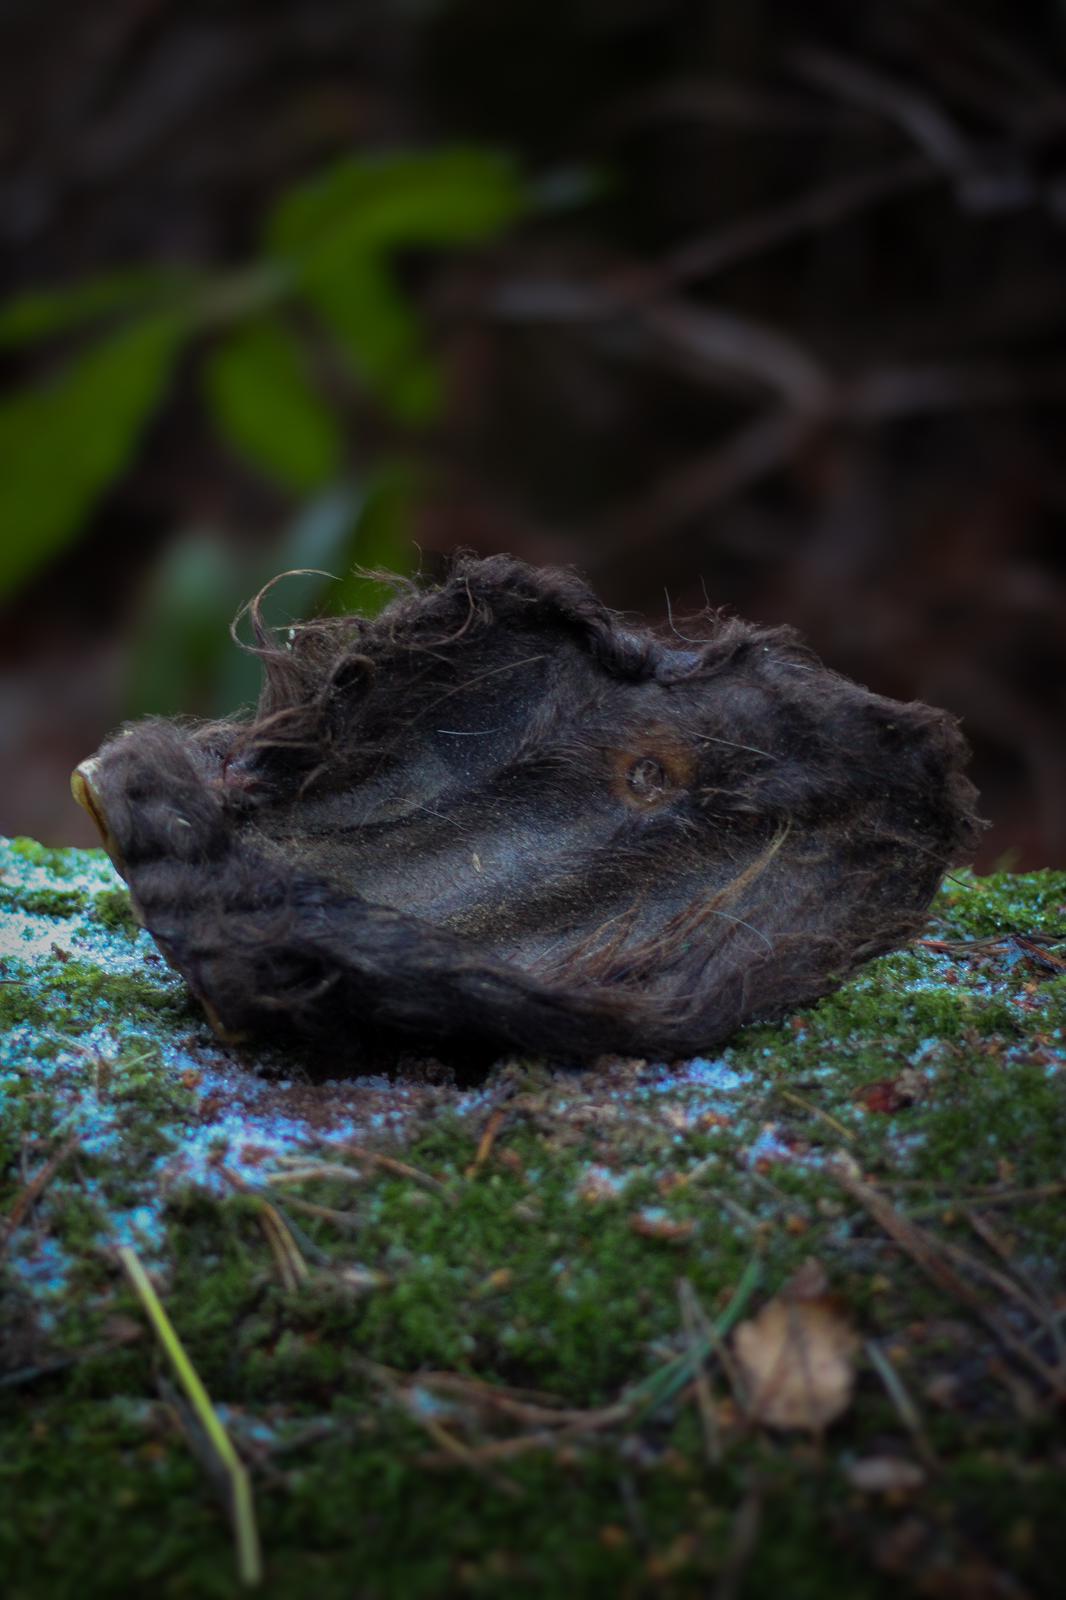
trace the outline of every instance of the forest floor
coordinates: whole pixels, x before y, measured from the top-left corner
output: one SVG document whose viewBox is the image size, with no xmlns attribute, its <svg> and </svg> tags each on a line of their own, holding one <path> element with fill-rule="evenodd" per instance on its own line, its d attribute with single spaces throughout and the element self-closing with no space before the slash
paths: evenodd
<svg viewBox="0 0 1066 1600">
<path fill-rule="evenodd" d="M 0 1565 L 6 1600 L 148 1594 L 195 1599 L 240 1593 L 230 1480 L 133 1284 L 143 1265 L 226 1433 L 249 1470 L 267 1596 L 616 1595 L 977 1600 L 1060 1594 L 1066 1538 L 1066 873 L 949 879 L 936 902 L 926 937 L 780 1025 L 748 1027 L 716 1056 L 679 1065 L 612 1059 L 585 1073 L 511 1060 L 472 1090 L 431 1065 L 378 1076 L 312 1077 L 293 1057 L 223 1048 L 130 914 L 124 891 L 102 852 L 50 850 L 24 840 L 0 844 Z"/>
</svg>

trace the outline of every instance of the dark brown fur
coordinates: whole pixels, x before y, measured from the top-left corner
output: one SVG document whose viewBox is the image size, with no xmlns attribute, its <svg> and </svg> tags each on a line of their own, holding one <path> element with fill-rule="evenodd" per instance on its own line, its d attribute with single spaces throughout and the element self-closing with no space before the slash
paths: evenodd
<svg viewBox="0 0 1066 1600">
<path fill-rule="evenodd" d="M 508 557 L 458 558 L 441 587 L 407 591 L 376 618 L 310 622 L 275 640 L 250 608 L 266 679 L 255 718 L 197 727 L 150 720 L 108 742 L 87 772 L 87 795 L 145 926 L 227 1033 L 295 1033 L 327 1045 L 341 1065 L 371 1041 L 418 1048 L 514 1048 L 585 1060 L 609 1051 L 673 1058 L 713 1047 L 749 1018 L 772 1018 L 835 987 L 862 962 L 909 939 L 919 927 L 944 869 L 974 844 L 973 788 L 961 773 L 966 750 L 952 718 L 924 705 L 889 702 L 826 670 L 789 632 L 708 616 L 697 644 L 624 625 L 571 573 L 535 570 Z"/>
</svg>

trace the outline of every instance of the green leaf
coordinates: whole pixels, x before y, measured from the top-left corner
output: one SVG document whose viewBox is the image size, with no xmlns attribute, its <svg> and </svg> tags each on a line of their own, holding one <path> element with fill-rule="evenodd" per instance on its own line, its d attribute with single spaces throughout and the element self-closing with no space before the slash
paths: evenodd
<svg viewBox="0 0 1066 1600">
<path fill-rule="evenodd" d="M 163 313 L 134 323 L 91 347 L 48 383 L 17 393 L 0 406 L 0 597 L 9 595 L 76 536 L 100 494 L 115 480 L 132 456 L 143 427 L 162 394 L 186 328 L 183 317 Z"/>
<path fill-rule="evenodd" d="M 248 578 L 246 598 L 282 574 L 282 580 L 273 584 L 263 606 L 268 620 L 275 628 L 306 619 L 322 607 L 324 596 L 351 564 L 353 543 L 366 495 L 352 484 L 339 484 L 303 503 L 276 545 L 257 559 L 255 570 Z"/>
<path fill-rule="evenodd" d="M 410 576 L 417 554 L 414 542 L 414 518 L 420 482 L 416 469 L 404 460 L 391 460 L 378 465 L 362 489 L 350 484 L 336 487 L 302 507 L 280 542 L 260 564 L 247 592 L 252 593 L 279 574 L 286 576 L 270 590 L 263 609 L 275 628 L 311 617 L 314 613 L 374 615 L 393 593 L 387 582 L 363 576 L 363 569 Z"/>
<path fill-rule="evenodd" d="M 491 151 L 458 148 L 371 159 L 349 158 L 287 196 L 278 207 L 268 229 L 269 246 L 294 271 L 296 282 L 344 345 L 360 378 L 399 421 L 414 426 L 438 416 L 442 396 L 439 375 L 425 347 L 420 322 L 391 279 L 388 253 L 404 247 L 454 245 L 490 236 L 515 218 L 526 204 L 526 193 L 510 162 Z"/>
<path fill-rule="evenodd" d="M 343 344 L 356 374 L 398 420 L 414 427 L 437 417 L 441 402 L 441 385 L 436 365 L 424 347 L 422 330 L 410 306 L 397 291 L 384 264 L 369 256 L 351 256 L 344 240 L 332 239 L 317 251 L 305 268 L 303 285 L 306 295 Z"/>
<path fill-rule="evenodd" d="M 408 575 L 414 563 L 413 517 L 418 481 L 411 466 L 393 461 L 376 470 L 365 489 L 343 484 L 311 499 L 293 519 L 280 541 L 248 563 L 237 556 L 220 534 L 191 529 L 169 547 L 160 561 L 139 616 L 128 662 L 124 716 L 197 714 L 217 717 L 256 703 L 263 671 L 256 656 L 235 646 L 229 628 L 241 605 L 278 574 L 287 574 L 264 599 L 266 621 L 278 629 L 319 612 L 375 614 L 392 594 L 388 584 L 353 573 L 354 564 Z"/>
<path fill-rule="evenodd" d="M 327 608 L 336 615 L 357 613 L 366 616 L 375 615 L 389 599 L 393 591 L 388 583 L 365 576 L 353 567 L 411 576 L 415 568 L 414 519 L 420 488 L 420 477 L 415 467 L 402 459 L 382 463 L 369 482 L 344 563 L 346 575 L 340 584 L 331 587 L 326 593 Z"/>
<path fill-rule="evenodd" d="M 381 252 L 407 245 L 450 245 L 490 236 L 514 220 L 525 206 L 525 190 L 511 162 L 500 153 L 476 148 L 457 147 L 435 151 L 347 158 L 282 198 L 268 225 L 268 243 L 273 251 L 288 256 L 307 253 L 328 234 L 342 231 L 352 252 Z"/>
<path fill-rule="evenodd" d="M 127 668 L 126 716 L 231 713 L 241 701 L 255 703 L 261 669 L 254 657 L 241 654 L 231 640 L 228 628 L 249 590 L 240 563 L 221 537 L 209 531 L 190 530 L 167 548 L 158 565 L 138 617 Z M 219 690 L 224 677 L 229 698 Z"/>
<path fill-rule="evenodd" d="M 66 287 L 26 293 L 0 307 L 0 347 L 18 347 L 42 340 L 90 323 L 116 312 L 134 312 L 187 286 L 193 280 L 187 275 L 151 269 L 132 269 L 111 274 Z"/>
<path fill-rule="evenodd" d="M 240 327 L 221 344 L 208 361 L 204 373 L 207 402 L 220 433 L 243 458 L 286 488 L 303 494 L 338 474 L 345 449 L 335 417 L 312 388 L 306 375 L 304 353 L 286 325 L 276 318 L 264 318 Z"/>
</svg>

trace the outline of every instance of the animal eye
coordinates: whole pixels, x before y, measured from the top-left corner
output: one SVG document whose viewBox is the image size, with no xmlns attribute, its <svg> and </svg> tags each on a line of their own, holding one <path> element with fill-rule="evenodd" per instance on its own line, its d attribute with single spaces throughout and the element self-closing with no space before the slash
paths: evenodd
<svg viewBox="0 0 1066 1600">
<path fill-rule="evenodd" d="M 673 786 L 670 777 L 663 765 L 655 758 L 645 756 L 633 763 L 628 770 L 626 782 L 631 793 L 639 802 L 651 804 L 660 799 Z"/>
</svg>

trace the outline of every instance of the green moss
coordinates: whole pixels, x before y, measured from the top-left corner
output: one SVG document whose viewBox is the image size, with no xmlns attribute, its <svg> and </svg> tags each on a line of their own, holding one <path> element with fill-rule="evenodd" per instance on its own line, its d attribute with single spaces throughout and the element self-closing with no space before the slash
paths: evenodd
<svg viewBox="0 0 1066 1600">
<path fill-rule="evenodd" d="M 0 1031 L 4 1032 L 16 1026 L 27 1025 L 33 1028 L 42 1028 L 50 1021 L 48 1010 L 43 1000 L 34 987 L 30 970 L 24 962 L 6 957 L 3 964 L 3 976 L 0 980 Z"/>
<path fill-rule="evenodd" d="M 123 933 L 129 938 L 136 938 L 140 931 L 140 926 L 132 910 L 128 893 L 121 889 L 100 891 L 93 898 L 93 914 L 98 922 L 111 931 Z"/>
<path fill-rule="evenodd" d="M 1059 935 L 1066 940 L 1066 871 L 1047 871 L 1020 875 L 1004 872 L 978 878 L 965 870 L 945 879 L 932 911 L 955 936 L 992 937 L 1009 933 Z"/>
<path fill-rule="evenodd" d="M 389 1149 L 436 1187 L 338 1149 L 312 1148 L 359 1177 L 270 1184 L 271 1160 L 227 1181 L 229 1122 L 270 1120 L 272 1072 L 300 1083 L 300 1064 L 220 1053 L 183 989 L 135 935 L 127 898 L 99 857 L 26 846 L 9 846 L 8 903 L 42 923 L 34 960 L 7 961 L 0 991 L 0 1213 L 12 1214 L 31 1175 L 79 1134 L 9 1244 L 0 1318 L 13 1354 L 0 1370 L 0 1507 L 0 1563 L 6 1600 L 151 1592 L 164 1597 L 236 1596 L 232 1538 L 214 1487 L 157 1388 L 164 1365 L 137 1303 L 115 1263 L 114 1240 L 135 1237 L 188 1353 L 250 1461 L 267 1562 L 266 1599 L 566 1593 L 701 1596 L 715 1591 L 753 1496 L 762 1516 L 740 1585 L 746 1600 L 941 1593 L 952 1575 L 989 1574 L 986 1592 L 1054 1593 L 1063 1549 L 1058 1419 L 1038 1378 L 840 1186 L 831 1162 L 844 1150 L 887 1198 L 935 1239 L 1050 1299 L 1060 1290 L 1066 1255 L 1061 1179 L 1066 1138 L 1066 984 L 1002 935 L 1063 932 L 1066 874 L 949 882 L 934 906 L 933 938 L 993 943 L 900 952 L 867 967 L 845 988 L 783 1024 L 745 1029 L 722 1055 L 738 1080 L 721 1098 L 678 1073 L 565 1074 L 534 1064 L 495 1071 L 482 1097 L 462 1104 L 400 1074 L 392 1104 L 409 1118 Z M 685 1348 L 677 1282 L 686 1279 L 711 1317 L 724 1309 L 753 1259 L 762 1271 L 753 1311 L 813 1255 L 863 1338 L 855 1402 L 819 1443 L 745 1424 L 720 1363 L 710 1365 L 722 1457 L 711 1460 L 690 1389 L 650 1413 L 478 1469 L 448 1457 L 420 1416 L 472 1447 L 523 1434 L 519 1421 L 430 1391 L 424 1374 L 442 1369 L 589 1409 L 614 1402 Z M 861 1495 L 847 1477 L 856 1457 L 915 1454 L 915 1445 L 869 1348 L 893 1364 L 939 1462 L 916 1495 Z M 271 1240 L 274 1215 L 288 1226 L 307 1273 L 286 1287 Z M 1011 1321 L 1043 1360 L 1055 1360 L 1054 1343 L 1013 1300 Z M 81 916 L 68 956 L 47 954 L 49 917 Z M 490 1157 L 470 1175 L 492 1107 L 505 1111 Z M 183 1186 L 179 1156 L 192 1149 L 211 1188 Z M 991 1308 L 1005 1305 L 993 1279 L 974 1279 Z M 999 1252 L 974 1230 L 973 1215 L 994 1226 Z M 213 1115 L 218 1164 L 203 1164 Z M 330 1089 L 300 1091 L 328 1111 Z M 220 1059 L 232 1076 L 208 1082 Z"/>
<path fill-rule="evenodd" d="M 21 986 L 22 992 L 12 999 L 9 1017 L 39 1026 L 42 1008 L 47 1016 L 50 1034 L 68 1038 L 76 1037 L 98 1023 L 118 1017 L 132 1026 L 197 1017 L 185 991 L 161 986 L 157 979 L 137 973 L 111 973 L 88 959 L 71 958 Z"/>
<path fill-rule="evenodd" d="M 60 918 L 70 918 L 83 912 L 87 903 L 87 896 L 75 890 L 53 888 L 31 891 L 7 885 L 0 884 L 0 912 L 6 909 L 18 910 L 31 915 Z"/>
<path fill-rule="evenodd" d="M 7 842 L 7 847 L 13 856 L 35 867 L 43 869 L 60 878 L 64 878 L 74 871 L 82 857 L 103 857 L 103 851 L 74 851 L 64 848 L 47 847 L 30 838 L 17 837 Z"/>
</svg>

